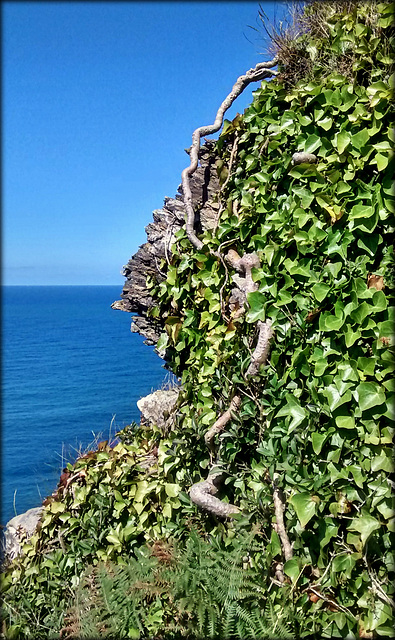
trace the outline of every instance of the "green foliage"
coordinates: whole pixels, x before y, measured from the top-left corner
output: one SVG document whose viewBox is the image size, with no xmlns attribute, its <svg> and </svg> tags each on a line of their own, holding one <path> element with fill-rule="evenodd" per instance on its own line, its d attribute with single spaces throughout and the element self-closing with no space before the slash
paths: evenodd
<svg viewBox="0 0 395 640">
<path fill-rule="evenodd" d="M 321 2 L 320 21 L 326 14 L 325 38 L 310 33 L 297 41 L 309 58 L 311 71 L 291 86 L 284 80 L 271 81 L 254 92 L 254 101 L 241 118 L 226 122 L 217 146 L 220 154 L 219 175 L 226 188 L 220 195 L 223 211 L 216 231 L 204 235 L 204 248 L 198 252 L 191 249 L 184 233 L 179 232 L 168 280 L 154 290 L 161 317 L 167 317 L 162 344 L 172 367 L 182 378 L 186 400 L 182 429 L 202 435 L 227 406 L 234 392 L 244 398 L 240 412 L 217 441 L 220 466 L 229 472 L 226 489 L 229 498 L 258 522 L 273 515 L 271 488 L 265 479 L 279 473 L 281 486 L 287 497 L 286 527 L 295 548 L 296 585 L 306 616 L 314 608 L 310 601 L 304 602 L 302 594 L 316 580 L 306 575 L 307 567 L 313 568 L 322 592 L 337 602 L 338 612 L 322 609 L 321 622 L 326 634 L 345 635 L 359 627 L 371 632 L 387 633 L 391 612 L 389 598 L 393 593 L 393 558 L 390 548 L 394 513 L 388 473 L 392 471 L 393 401 L 393 249 L 388 240 L 393 229 L 393 81 L 386 54 L 393 37 L 391 4 L 336 5 L 333 11 Z M 253 274 L 259 290 L 248 295 L 249 310 L 243 320 L 233 319 L 227 307 L 233 275 L 213 253 L 231 247 L 241 254 L 256 251 L 262 264 Z M 271 318 L 275 332 L 270 361 L 252 383 L 244 378 L 255 339 L 255 322 Z M 292 157 L 295 152 L 315 153 L 317 163 L 293 165 Z M 237 132 L 237 167 L 229 177 L 225 169 Z M 277 541 L 267 547 L 269 566 L 279 555 Z M 372 596 L 372 580 L 379 580 L 384 593 Z M 352 62 L 342 74 L 345 46 Z M 370 53 L 365 57 L 360 47 L 367 47 Z"/>
<path fill-rule="evenodd" d="M 257 585 L 262 566 L 253 562 L 263 553 L 262 545 L 249 539 L 233 540 L 227 548 L 211 544 L 192 532 L 182 550 L 163 543 L 153 548 L 150 556 L 140 552 L 137 559 L 129 559 L 126 564 L 116 565 L 109 563 L 86 570 L 80 582 L 74 602 L 68 613 L 68 629 L 81 638 L 110 637 L 155 638 L 159 637 L 216 638 L 242 639 L 247 638 L 292 638 L 294 630 L 291 620 L 292 613 L 289 606 L 273 605 L 264 590 Z"/>
<path fill-rule="evenodd" d="M 16 624 L 23 637 L 47 637 L 49 629 L 58 629 L 64 617 L 64 597 L 70 595 L 79 582 L 79 576 L 87 565 L 112 560 L 117 561 L 130 554 L 135 546 L 144 543 L 146 539 L 157 539 L 178 525 L 177 512 L 182 504 L 179 498 L 181 487 L 175 477 L 168 475 L 158 468 L 158 458 L 164 457 L 164 451 L 169 443 L 162 438 L 156 457 L 152 454 L 159 437 L 157 429 L 137 431 L 135 427 L 132 432 L 120 433 L 130 444 L 119 443 L 112 448 L 105 443 L 100 443 L 98 450 L 80 457 L 74 465 L 68 464 L 69 477 L 74 479 L 67 490 L 59 489 L 56 495 L 47 499 L 39 530 L 23 547 L 24 554 L 3 575 L 2 589 L 4 594 L 3 615 L 12 629 Z M 18 613 L 14 607 L 15 601 L 23 603 Z M 181 480 L 186 473 L 179 469 L 176 476 Z M 185 526 L 179 524 L 178 535 L 182 535 Z M 26 624 L 21 626 L 21 611 Z M 184 495 L 183 500 L 189 502 Z"/>
<path fill-rule="evenodd" d="M 394 560 L 393 553 L 394 511 L 388 475 L 392 470 L 394 337 L 394 260 L 390 237 L 393 230 L 393 77 L 388 53 L 393 43 L 393 6 L 389 3 L 331 3 L 309 4 L 303 17 L 310 30 L 286 45 L 303 70 L 296 76 L 290 59 L 285 59 L 279 76 L 255 90 L 252 105 L 232 122 L 226 121 L 217 145 L 221 189 L 217 197 L 220 214 L 218 227 L 203 234 L 203 250 L 195 251 L 183 230 L 178 231 L 164 282 L 150 284 L 157 306 L 152 312 L 165 326 L 158 347 L 183 384 L 174 429 L 164 437 L 159 429 L 132 428 L 121 433 L 122 442 L 113 448 L 104 446 L 68 467 L 75 479 L 68 490 L 47 502 L 40 530 L 24 548 L 25 554 L 3 574 L 5 637 L 42 638 L 57 635 L 62 625 L 75 625 L 87 636 L 100 626 L 100 634 L 129 633 L 129 638 L 180 632 L 186 637 L 264 637 L 273 630 L 303 638 L 391 637 L 391 603 L 394 597 Z M 222 497 L 240 507 L 241 515 L 227 524 L 197 510 L 186 495 L 191 485 L 204 477 L 212 461 L 203 436 L 237 393 L 242 399 L 240 410 L 215 440 L 216 464 L 227 472 Z M 260 267 L 252 271 L 258 290 L 249 294 L 247 314 L 236 319 L 229 308 L 234 273 L 222 258 L 230 248 L 259 255 Z M 269 360 L 251 380 L 245 377 L 256 342 L 256 323 L 270 318 L 275 333 Z M 283 521 L 295 555 L 283 567 L 285 582 L 278 581 L 278 566 L 283 560 L 282 545 L 274 524 L 273 483 L 274 475 L 287 501 Z M 171 538 L 177 541 L 176 562 L 164 567 L 147 553 L 147 544 Z M 293 164 L 292 156 L 301 151 L 317 156 L 314 164 Z M 244 537 L 251 542 L 248 555 L 236 541 Z M 238 156 L 228 176 L 231 148 Z M 198 528 L 200 538 L 189 533 Z"/>
<path fill-rule="evenodd" d="M 154 559 L 140 553 L 138 559 L 130 558 L 126 564 L 119 565 L 109 562 L 105 564 L 101 563 L 94 567 L 90 566 L 84 571 L 77 589 L 75 600 L 67 614 L 67 628 L 74 636 L 82 639 L 123 637 L 127 638 L 155 637 L 163 624 L 164 608 L 159 597 L 164 590 L 163 585 L 158 586 L 155 574 L 158 564 Z"/>
<path fill-rule="evenodd" d="M 280 79 L 288 88 L 296 85 L 301 79 L 306 81 L 318 78 L 320 82 L 327 74 L 340 73 L 349 81 L 366 85 L 373 81 L 376 70 L 385 67 L 391 72 L 393 68 L 393 10 L 390 4 L 377 1 L 363 2 L 356 0 L 338 0 L 324 1 L 308 0 L 303 8 L 294 3 L 290 24 L 280 23 L 279 29 L 269 25 L 263 10 L 258 11 L 263 28 L 271 38 L 271 48 L 274 54 L 280 57 Z"/>
</svg>

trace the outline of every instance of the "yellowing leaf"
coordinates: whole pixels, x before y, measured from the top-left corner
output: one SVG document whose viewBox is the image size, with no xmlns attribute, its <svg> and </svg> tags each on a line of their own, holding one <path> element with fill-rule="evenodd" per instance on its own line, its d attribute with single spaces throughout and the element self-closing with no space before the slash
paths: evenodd
<svg viewBox="0 0 395 640">
<path fill-rule="evenodd" d="M 389 160 L 389 156 L 378 153 L 375 155 L 375 159 L 377 166 L 378 170 L 381 171 L 387 167 Z"/>
<path fill-rule="evenodd" d="M 64 503 L 57 501 L 53 501 L 55 502 L 52 502 L 49 508 L 49 510 L 52 514 L 56 514 L 64 512 L 66 509 L 66 507 Z"/>
<path fill-rule="evenodd" d="M 171 483 L 167 483 L 166 485 L 165 483 L 165 491 L 168 497 L 177 497 L 181 489 L 179 485 Z"/>
<path fill-rule="evenodd" d="M 162 510 L 163 516 L 165 516 L 167 518 L 171 518 L 172 512 L 172 508 L 170 503 L 168 502 L 166 502 Z"/>
<path fill-rule="evenodd" d="M 109 543 L 115 546 L 121 546 L 121 542 L 119 538 L 114 534 L 108 534 L 106 537 Z"/>
</svg>

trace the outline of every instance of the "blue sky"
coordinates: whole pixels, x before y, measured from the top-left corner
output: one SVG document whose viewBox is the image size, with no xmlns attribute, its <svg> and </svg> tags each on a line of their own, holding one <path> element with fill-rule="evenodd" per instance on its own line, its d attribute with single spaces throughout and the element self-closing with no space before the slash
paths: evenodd
<svg viewBox="0 0 395 640">
<path fill-rule="evenodd" d="M 241 1 L 203 2 L 3 2 L 3 223 L 2 228 L 3 284 L 124 284 L 120 269 L 145 240 L 144 227 L 152 220 L 152 211 L 161 207 L 166 196 L 174 197 L 184 168 L 190 163 L 184 149 L 190 145 L 192 132 L 196 127 L 213 123 L 218 108 L 238 77 L 258 62 L 270 59 L 263 30 L 260 36 L 247 25 L 258 27 L 258 2 Z M 263 9 L 270 19 L 279 22 L 287 9 L 282 2 L 262 2 Z M 251 93 L 258 85 L 252 83 L 225 116 L 231 118 L 251 103 Z"/>
</svg>

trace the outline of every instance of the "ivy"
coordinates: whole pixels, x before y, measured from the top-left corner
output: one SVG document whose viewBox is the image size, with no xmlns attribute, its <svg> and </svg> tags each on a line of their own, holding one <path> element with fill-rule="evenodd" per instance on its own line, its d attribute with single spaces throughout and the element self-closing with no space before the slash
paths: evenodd
<svg viewBox="0 0 395 640">
<path fill-rule="evenodd" d="M 75 588 L 83 569 L 106 561 L 122 565 L 129 556 L 140 557 L 146 543 L 173 538 L 186 548 L 185 580 L 204 580 L 188 542 L 192 528 L 218 552 L 248 535 L 259 542 L 249 555 L 255 583 L 266 604 L 261 611 L 279 611 L 287 592 L 293 633 L 300 637 L 389 637 L 394 595 L 394 559 L 393 555 L 394 509 L 388 475 L 394 470 L 392 457 L 394 372 L 394 257 L 389 240 L 394 224 L 392 99 L 394 80 L 389 51 L 393 36 L 393 6 L 389 3 L 333 3 L 307 4 L 304 16 L 311 28 L 289 44 L 305 74 L 296 71 L 291 57 L 280 62 L 278 77 L 254 90 L 252 104 L 232 121 L 226 121 L 216 146 L 220 190 L 216 197 L 220 213 L 217 227 L 202 234 L 200 250 L 191 245 L 184 230 L 177 232 L 168 261 L 160 265 L 167 278 L 158 284 L 152 276 L 149 287 L 156 306 L 150 313 L 164 326 L 157 348 L 182 383 L 174 427 L 166 436 L 155 427 L 133 427 L 122 432 L 120 443 L 85 456 L 68 469 L 80 478 L 72 491 L 47 503 L 40 531 L 25 545 L 25 555 L 3 575 L 8 636 L 45 637 L 49 626 L 58 629 L 66 614 L 59 595 L 67 580 Z M 198 511 L 187 496 L 191 486 L 205 477 L 213 460 L 203 438 L 212 424 L 226 411 L 237 393 L 241 407 L 215 438 L 216 466 L 226 472 L 221 497 L 241 509 L 230 523 Z M 244 315 L 231 310 L 230 297 L 238 275 L 223 259 L 229 249 L 259 256 L 259 266 L 251 271 L 256 290 L 248 293 Z M 257 339 L 257 323 L 271 321 L 274 332 L 269 358 L 250 379 L 247 374 Z M 149 631 L 160 635 L 174 612 L 174 602 L 162 594 L 155 606 L 147 599 Z M 294 556 L 285 562 L 273 504 L 274 478 L 284 498 L 284 525 Z M 203 597 L 197 587 L 185 597 L 185 606 L 202 634 L 209 635 L 210 613 L 202 599 L 200 614 L 192 605 L 193 597 Z M 237 637 L 235 600 L 228 596 L 225 616 L 218 624 L 224 637 Z M 259 635 L 258 612 L 252 607 L 244 612 L 247 630 Z M 24 616 L 14 614 L 11 602 L 23 597 Z M 157 457 L 148 474 L 143 460 L 155 449 Z M 35 636 L 28 624 L 34 614 L 41 625 Z M 128 633 L 143 633 L 136 616 Z M 295 154 L 311 154 L 308 162 L 297 163 Z M 221 597 L 213 605 L 217 622 Z M 232 148 L 237 155 L 229 168 Z"/>
</svg>

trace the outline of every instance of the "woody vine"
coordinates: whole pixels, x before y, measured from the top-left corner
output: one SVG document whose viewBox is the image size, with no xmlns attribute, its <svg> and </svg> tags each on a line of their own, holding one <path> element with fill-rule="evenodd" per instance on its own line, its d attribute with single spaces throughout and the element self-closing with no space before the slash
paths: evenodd
<svg viewBox="0 0 395 640">
<path fill-rule="evenodd" d="M 198 157 L 201 137 L 215 133 L 222 127 L 224 115 L 236 99 L 251 82 L 262 80 L 276 74 L 273 68 L 279 63 L 278 57 L 268 62 L 261 63 L 238 78 L 230 93 L 219 107 L 214 124 L 197 128 L 193 133 L 190 151 L 190 165 L 182 172 L 182 184 L 187 218 L 186 223 L 186 233 L 192 245 L 200 250 L 204 247 L 203 242 L 196 236 L 194 223 L 195 217 L 189 180 L 198 167 Z M 234 312 L 234 319 L 242 318 L 247 304 L 247 294 L 257 291 L 258 287 L 252 276 L 252 269 L 261 267 L 257 253 L 245 253 L 241 258 L 236 251 L 231 248 L 225 256 L 226 262 L 241 275 L 237 280 L 230 299 L 230 307 Z M 190 490 L 191 500 L 200 507 L 218 517 L 229 517 L 240 511 L 237 506 L 219 500 L 216 496 L 224 474 L 219 471 L 208 475 L 207 479 L 193 485 Z M 257 344 L 251 356 L 251 360 L 245 375 L 246 379 L 259 373 L 260 366 L 265 364 L 268 356 L 273 333 L 271 319 L 257 322 L 258 332 Z M 285 528 L 283 515 L 284 509 L 284 497 L 277 487 L 276 481 L 273 477 L 273 496 L 276 519 L 275 528 L 280 537 L 285 561 L 292 559 L 292 548 Z M 220 433 L 232 418 L 232 414 L 239 409 L 241 401 L 240 395 L 234 395 L 229 407 L 216 421 L 205 434 L 204 439 L 212 454 L 214 447 L 213 441 L 215 436 Z M 312 154 L 300 153 L 293 156 L 293 164 L 316 162 L 316 157 Z M 212 253 L 224 261 L 218 250 Z M 211 455 L 211 467 L 217 465 Z M 232 150 L 230 165 L 234 160 L 234 150 Z"/>
</svg>

